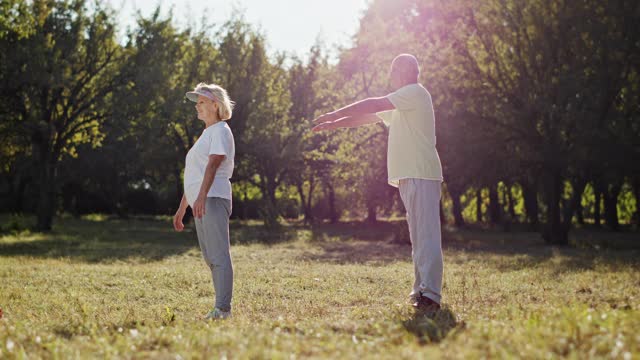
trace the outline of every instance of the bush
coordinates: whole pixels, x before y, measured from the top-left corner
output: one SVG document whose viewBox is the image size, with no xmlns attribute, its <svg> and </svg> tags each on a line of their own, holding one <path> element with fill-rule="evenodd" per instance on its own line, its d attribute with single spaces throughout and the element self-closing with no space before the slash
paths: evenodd
<svg viewBox="0 0 640 360">
<path fill-rule="evenodd" d="M 11 214 L 7 220 L 0 226 L 0 231 L 5 232 L 21 232 L 27 230 L 31 227 L 31 223 L 24 215 L 20 214 Z"/>
</svg>

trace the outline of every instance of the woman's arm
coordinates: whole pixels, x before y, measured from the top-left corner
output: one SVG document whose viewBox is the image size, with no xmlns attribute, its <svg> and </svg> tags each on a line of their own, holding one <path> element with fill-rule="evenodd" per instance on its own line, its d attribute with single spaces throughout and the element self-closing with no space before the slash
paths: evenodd
<svg viewBox="0 0 640 360">
<path fill-rule="evenodd" d="M 205 203 L 209 190 L 213 183 L 217 169 L 226 156 L 224 155 L 211 154 L 209 157 L 208 163 L 206 167 L 203 181 L 197 198 L 192 209 L 195 217 L 200 218 L 205 214 Z"/>
<path fill-rule="evenodd" d="M 185 195 L 183 193 L 183 196 L 182 196 L 178 211 L 179 212 L 185 213 L 188 206 L 189 206 Z"/>
<path fill-rule="evenodd" d="M 181 231 L 184 229 L 184 225 L 182 221 L 187 209 L 188 205 L 188 203 L 186 199 L 186 197 L 183 193 L 179 207 L 174 216 L 173 222 L 174 228 L 177 231 Z"/>
</svg>

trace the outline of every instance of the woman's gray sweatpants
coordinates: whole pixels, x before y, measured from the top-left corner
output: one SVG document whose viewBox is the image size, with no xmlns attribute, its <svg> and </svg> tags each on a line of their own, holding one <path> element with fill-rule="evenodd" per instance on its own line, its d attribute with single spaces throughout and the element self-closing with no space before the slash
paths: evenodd
<svg viewBox="0 0 640 360">
<path fill-rule="evenodd" d="M 230 253 L 229 224 L 229 218 L 231 214 L 231 201 L 227 199 L 212 197 L 208 197 L 205 206 L 205 214 L 201 219 L 195 218 L 195 222 L 198 240 L 204 258 L 211 271 L 215 293 L 215 307 L 225 311 L 230 311 L 233 287 L 233 268 Z"/>
<path fill-rule="evenodd" d="M 401 180 L 399 188 L 401 197 L 407 212 L 407 218 L 412 246 L 412 255 L 414 266 L 415 280 L 411 295 L 412 297 L 420 294 L 440 303 L 443 272 L 443 257 L 441 243 L 441 232 L 440 215 L 441 181 L 410 178 Z"/>
</svg>

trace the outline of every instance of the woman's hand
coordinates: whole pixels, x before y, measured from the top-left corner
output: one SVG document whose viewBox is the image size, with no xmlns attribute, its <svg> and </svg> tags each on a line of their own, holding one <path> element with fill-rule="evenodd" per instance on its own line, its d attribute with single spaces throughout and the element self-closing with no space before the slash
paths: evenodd
<svg viewBox="0 0 640 360">
<path fill-rule="evenodd" d="M 184 227 L 183 220 L 184 214 L 185 216 L 185 211 L 181 209 L 179 209 L 175 214 L 173 218 L 173 225 L 175 230 L 179 232 L 183 231 Z"/>
<path fill-rule="evenodd" d="M 206 196 L 198 196 L 192 208 L 194 217 L 198 218 L 202 218 L 205 214 L 205 210 Z"/>
</svg>

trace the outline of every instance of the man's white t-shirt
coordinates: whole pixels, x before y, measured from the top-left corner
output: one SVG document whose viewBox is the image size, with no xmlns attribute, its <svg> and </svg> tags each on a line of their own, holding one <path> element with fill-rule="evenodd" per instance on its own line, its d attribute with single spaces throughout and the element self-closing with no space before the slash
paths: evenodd
<svg viewBox="0 0 640 360">
<path fill-rule="evenodd" d="M 224 159 L 219 166 L 217 170 L 211 187 L 206 197 L 218 197 L 232 200 L 231 184 L 229 180 L 232 177 L 234 166 L 235 147 L 233 135 L 229 126 L 225 121 L 221 121 L 203 130 L 201 135 L 189 151 L 186 158 L 184 177 L 184 193 L 190 206 L 192 206 L 196 200 L 205 174 L 206 166 L 209 160 L 209 155 L 225 155 Z"/>
<path fill-rule="evenodd" d="M 390 185 L 398 187 L 401 179 L 413 178 L 443 181 L 441 163 L 436 149 L 435 120 L 431 97 L 428 91 L 420 84 L 409 84 L 386 96 L 397 109 L 378 113 L 377 114 L 389 129 L 387 164 L 388 170 L 388 181 Z"/>
</svg>

